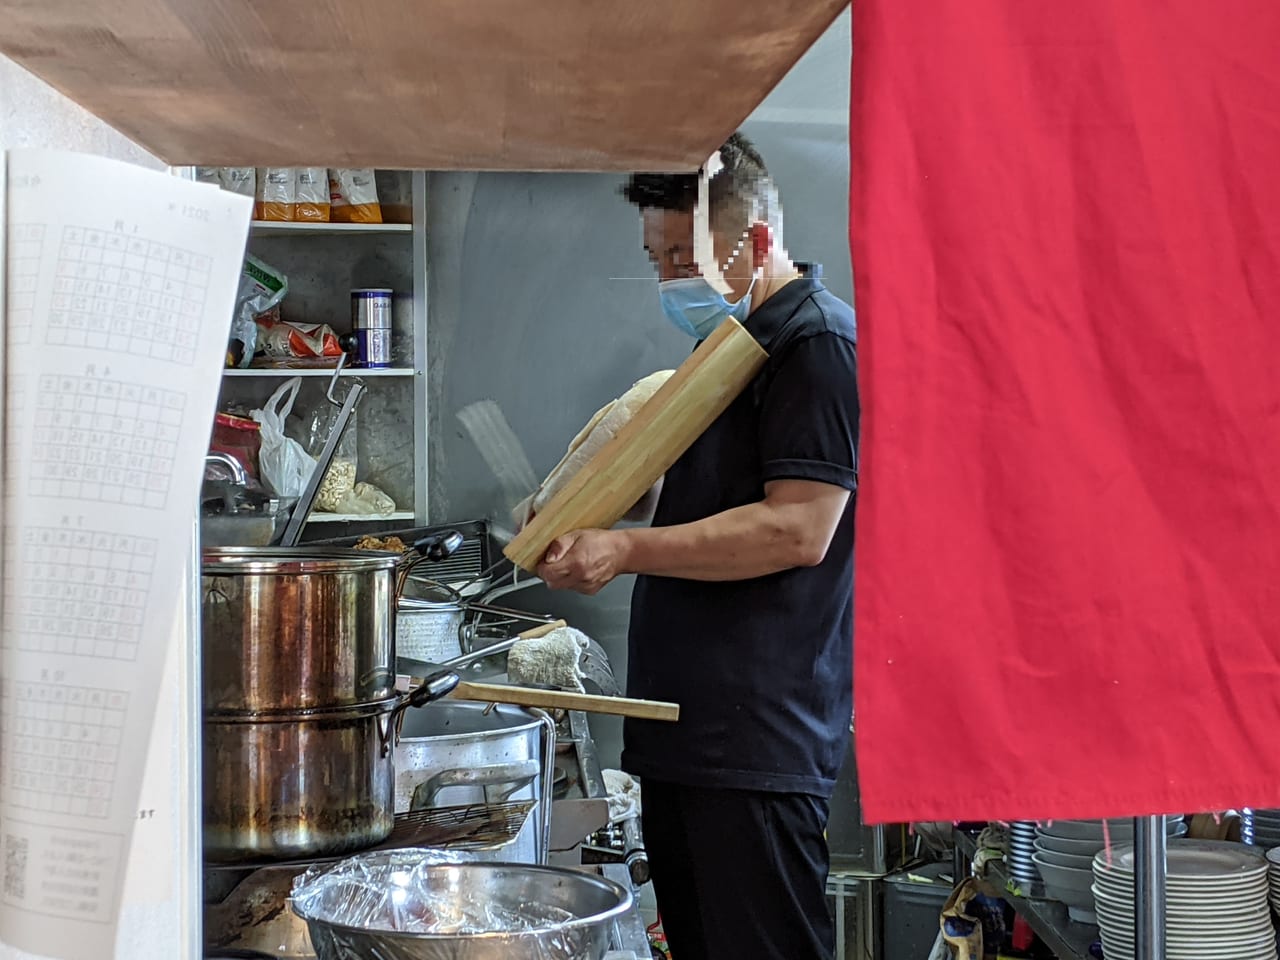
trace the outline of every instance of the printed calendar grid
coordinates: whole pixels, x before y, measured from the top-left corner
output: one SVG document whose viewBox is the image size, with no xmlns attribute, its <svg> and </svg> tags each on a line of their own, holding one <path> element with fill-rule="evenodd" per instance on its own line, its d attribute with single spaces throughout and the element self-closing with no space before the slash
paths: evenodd
<svg viewBox="0 0 1280 960">
<path fill-rule="evenodd" d="M 194 363 L 197 333 L 211 266 L 210 258 L 174 246 L 110 231 L 70 226 L 64 228 L 58 254 L 54 291 L 46 337 L 47 344 L 85 347 L 137 357 L 147 357 L 189 366 Z"/>
<path fill-rule="evenodd" d="M 12 344 L 25 344 L 30 342 L 45 230 L 44 224 L 15 224 L 10 228 L 6 255 L 8 260 L 7 329 Z"/>
<path fill-rule="evenodd" d="M 33 493 L 41 495 L 160 509 L 165 508 L 174 469 L 185 398 L 179 393 L 104 378 L 48 375 L 40 378 L 30 470 Z"/>
<path fill-rule="evenodd" d="M 136 661 L 149 594 L 158 542 L 152 539 L 61 528 L 27 528 L 17 543 L 9 543 L 10 554 L 19 561 L 4 565 L 6 599 L 4 645 L 22 650 L 128 661 Z"/>
<path fill-rule="evenodd" d="M 5 395 L 6 411 L 4 420 L 5 444 L 5 461 L 4 465 L 7 496 L 12 487 L 8 486 L 20 465 L 21 442 L 24 428 L 24 414 L 27 409 L 27 398 L 28 378 L 22 374 L 8 374 L 7 379 L 7 390 Z"/>
<path fill-rule="evenodd" d="M 5 800 L 11 806 L 100 818 L 108 818 L 128 700 L 124 692 L 48 683 L 6 681 L 0 691 L 0 731 L 4 736 Z"/>
</svg>

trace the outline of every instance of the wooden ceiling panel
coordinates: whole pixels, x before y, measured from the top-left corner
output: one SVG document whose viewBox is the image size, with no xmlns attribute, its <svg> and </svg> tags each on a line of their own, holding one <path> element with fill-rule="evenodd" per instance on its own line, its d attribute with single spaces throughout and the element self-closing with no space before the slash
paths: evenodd
<svg viewBox="0 0 1280 960">
<path fill-rule="evenodd" d="M 777 0 L 765 5 L 722 0 L 105 0 L 0 0 L 0 50 L 168 163 L 181 164 L 507 170 L 692 170 L 750 113 L 842 10 L 848 0 Z"/>
</svg>

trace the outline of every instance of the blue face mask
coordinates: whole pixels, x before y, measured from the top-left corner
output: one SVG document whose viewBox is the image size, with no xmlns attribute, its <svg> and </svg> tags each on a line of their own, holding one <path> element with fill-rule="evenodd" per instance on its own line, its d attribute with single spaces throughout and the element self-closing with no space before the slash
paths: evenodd
<svg viewBox="0 0 1280 960">
<path fill-rule="evenodd" d="M 737 303 L 731 304 L 704 277 L 690 277 L 659 282 L 659 296 L 664 313 L 676 328 L 698 340 L 704 340 L 728 317 L 732 317 L 740 323 L 744 322 L 749 312 L 751 299 L 751 287 Z"/>
</svg>

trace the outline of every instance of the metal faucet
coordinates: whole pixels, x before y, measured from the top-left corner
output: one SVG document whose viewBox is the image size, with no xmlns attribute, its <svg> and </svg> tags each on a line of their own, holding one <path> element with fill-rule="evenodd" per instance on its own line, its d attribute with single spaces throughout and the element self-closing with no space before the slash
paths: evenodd
<svg viewBox="0 0 1280 960">
<path fill-rule="evenodd" d="M 247 483 L 247 477 L 243 465 L 233 456 L 225 452 L 218 451 L 208 453 L 205 457 L 205 464 L 215 463 L 227 467 L 231 474 L 232 483 L 243 488 Z"/>
</svg>

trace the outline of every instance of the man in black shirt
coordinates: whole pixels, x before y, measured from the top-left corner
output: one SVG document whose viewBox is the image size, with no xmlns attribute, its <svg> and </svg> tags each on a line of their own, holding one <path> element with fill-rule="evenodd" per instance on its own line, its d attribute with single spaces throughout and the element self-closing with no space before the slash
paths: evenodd
<svg viewBox="0 0 1280 960">
<path fill-rule="evenodd" d="M 675 960 L 731 959 L 830 960 L 835 941 L 824 898 L 829 859 L 825 836 L 830 801 L 852 715 L 852 561 L 859 419 L 854 312 L 815 279 L 802 278 L 781 245 L 779 209 L 762 160 L 747 140 L 735 133 L 699 175 L 635 175 L 625 191 L 642 213 L 646 249 L 658 269 L 663 310 L 672 322 L 700 342 L 728 315 L 737 318 L 770 354 L 760 374 L 667 473 L 651 528 L 570 532 L 552 544 L 538 572 L 550 587 L 593 594 L 620 574 L 637 573 L 629 634 L 628 695 L 679 702 L 680 722 L 626 721 L 622 766 L 641 780 L 644 830 L 660 912 Z"/>
</svg>

